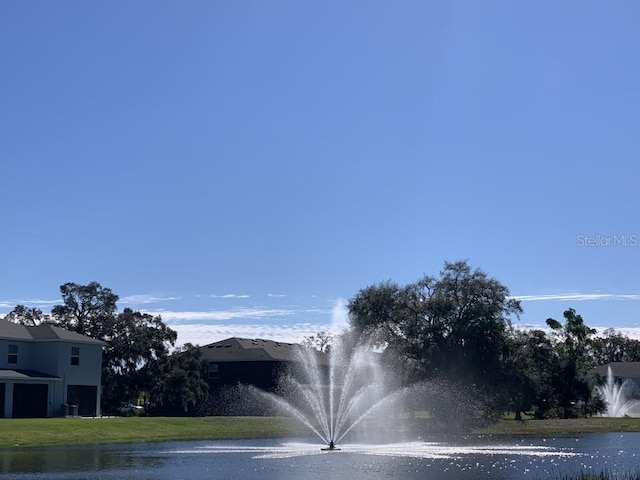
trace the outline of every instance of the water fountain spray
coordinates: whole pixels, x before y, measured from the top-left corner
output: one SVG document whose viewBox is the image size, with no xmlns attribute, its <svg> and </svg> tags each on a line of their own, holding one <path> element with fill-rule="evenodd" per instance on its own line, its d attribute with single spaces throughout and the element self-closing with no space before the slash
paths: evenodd
<svg viewBox="0 0 640 480">
<path fill-rule="evenodd" d="M 336 446 L 352 429 L 366 418 L 372 416 L 382 407 L 398 400 L 400 392 L 390 388 L 387 379 L 379 362 L 379 355 L 374 353 L 368 345 L 362 345 L 352 348 L 338 340 L 332 345 L 330 354 L 322 353 L 310 348 L 300 347 L 297 354 L 294 371 L 283 379 L 280 394 L 261 392 L 262 396 L 267 398 L 279 408 L 299 420 L 320 438 L 328 446 L 322 450 L 332 451 L 339 450 Z"/>
<path fill-rule="evenodd" d="M 606 381 L 603 385 L 596 387 L 597 390 L 607 404 L 607 409 L 604 416 L 611 417 L 622 417 L 628 415 L 636 407 L 640 407 L 640 400 L 627 399 L 627 392 L 631 385 L 628 379 L 621 383 L 616 382 L 611 366 L 608 366 Z"/>
</svg>

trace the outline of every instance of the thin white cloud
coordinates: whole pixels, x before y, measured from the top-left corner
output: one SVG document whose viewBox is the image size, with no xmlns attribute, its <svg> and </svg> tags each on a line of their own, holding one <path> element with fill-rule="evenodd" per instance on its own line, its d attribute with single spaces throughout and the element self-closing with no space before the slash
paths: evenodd
<svg viewBox="0 0 640 480">
<path fill-rule="evenodd" d="M 214 298 L 232 298 L 243 299 L 250 298 L 250 295 L 244 294 L 227 294 L 219 295 L 213 294 L 209 297 Z"/>
<path fill-rule="evenodd" d="M 311 314 L 327 314 L 332 313 L 332 310 L 324 308 L 320 308 L 316 306 L 312 306 L 312 307 L 301 310 L 300 313 Z"/>
<path fill-rule="evenodd" d="M 133 304 L 148 304 L 161 302 L 165 301 L 180 300 L 182 297 L 166 296 L 158 296 L 150 294 L 136 294 L 123 297 L 122 296 L 119 300 L 120 303 Z"/>
<path fill-rule="evenodd" d="M 623 294 L 601 293 L 561 293 L 559 294 L 522 295 L 515 295 L 509 298 L 511 298 L 525 302 L 528 301 L 583 301 L 606 300 L 640 300 L 640 294 Z"/>
<path fill-rule="evenodd" d="M 236 319 L 259 318 L 278 317 L 289 316 L 300 312 L 295 310 L 259 308 L 234 308 L 236 309 L 224 310 L 194 311 L 148 310 L 145 312 L 154 315 L 160 315 L 166 321 L 170 321 L 186 323 L 201 321 L 224 321 Z"/>
<path fill-rule="evenodd" d="M 273 298 L 283 298 L 287 296 L 286 294 L 278 294 L 268 293 L 267 296 Z"/>
<path fill-rule="evenodd" d="M 213 325 L 197 324 L 170 324 L 170 327 L 178 332 L 177 347 L 188 343 L 204 345 L 232 337 L 253 338 L 269 339 L 293 343 L 299 343 L 306 337 L 315 335 L 320 331 L 330 331 L 331 325 L 324 323 L 295 323 L 286 325 L 264 324 L 217 324 Z"/>
<path fill-rule="evenodd" d="M 59 299 L 53 300 L 29 299 L 9 299 L 5 300 L 0 300 L 0 308 L 6 308 L 13 309 L 17 305 L 22 305 L 34 307 L 42 307 L 53 306 L 57 304 L 61 304 L 63 302 Z"/>
</svg>

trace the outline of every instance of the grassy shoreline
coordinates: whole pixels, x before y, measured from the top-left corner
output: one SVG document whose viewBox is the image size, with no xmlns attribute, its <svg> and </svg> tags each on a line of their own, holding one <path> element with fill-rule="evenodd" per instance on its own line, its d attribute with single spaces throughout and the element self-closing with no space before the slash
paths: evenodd
<svg viewBox="0 0 640 480">
<path fill-rule="evenodd" d="M 616 433 L 635 432 L 640 432 L 640 418 L 632 418 L 628 417 L 620 418 L 592 417 L 594 418 L 568 419 L 528 420 L 519 421 L 511 420 L 502 420 L 494 424 L 475 432 L 476 433 L 490 435 L 552 435 L 590 433 L 603 433 L 612 432 Z"/>
<path fill-rule="evenodd" d="M 31 419 L 0 419 L 0 449 L 20 447 L 54 446 L 169 441 L 176 440 L 220 440 L 266 438 L 285 438 L 311 436 L 310 431 L 292 418 L 272 417 L 132 417 L 128 418 L 107 418 L 89 419 L 67 418 Z M 602 432 L 640 432 L 640 418 L 591 418 L 564 420 L 559 419 L 545 420 L 527 420 L 523 421 L 503 420 L 486 428 L 475 430 L 473 435 L 555 435 Z M 428 435 L 429 431 L 418 424 L 411 429 Z"/>
<path fill-rule="evenodd" d="M 113 418 L 52 418 L 30 419 L 0 419 L 0 448 L 69 445 L 81 445 L 121 443 L 153 442 L 179 440 L 211 440 L 269 438 L 282 438 L 307 435 L 307 431 L 303 429 L 291 418 L 271 417 L 117 417 Z"/>
</svg>

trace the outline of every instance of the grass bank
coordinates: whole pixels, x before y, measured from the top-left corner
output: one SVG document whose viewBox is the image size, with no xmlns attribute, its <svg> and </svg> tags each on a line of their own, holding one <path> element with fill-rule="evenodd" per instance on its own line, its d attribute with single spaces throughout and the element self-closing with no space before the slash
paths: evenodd
<svg viewBox="0 0 640 480">
<path fill-rule="evenodd" d="M 541 435 L 564 434 L 592 433 L 615 432 L 640 432 L 640 418 L 617 418 L 595 417 L 594 418 L 570 419 L 526 420 L 521 421 L 509 420 L 502 420 L 485 428 L 477 430 L 476 433 L 494 435 Z"/>
<path fill-rule="evenodd" d="M 90 419 L 68 418 L 31 419 L 0 419 L 0 448 L 40 446 L 146 442 L 177 440 L 211 440 L 294 437 L 311 435 L 310 431 L 292 418 L 270 417 L 131 417 L 127 418 L 106 418 Z M 528 420 L 522 421 L 504 420 L 485 428 L 473 432 L 480 435 L 552 435 L 600 432 L 640 432 L 640 418 L 590 418 L 592 419 L 550 420 Z M 427 423 L 417 420 L 410 430 L 417 434 L 430 434 L 430 429 Z"/>
<path fill-rule="evenodd" d="M 41 446 L 145 442 L 176 440 L 211 440 L 265 438 L 278 438 L 308 435 L 307 431 L 302 428 L 293 419 L 276 417 L 199 417 L 195 418 L 167 417 L 129 417 L 127 418 L 100 418 L 92 419 L 70 418 L 22 419 L 0 419 L 0 448 Z"/>
</svg>

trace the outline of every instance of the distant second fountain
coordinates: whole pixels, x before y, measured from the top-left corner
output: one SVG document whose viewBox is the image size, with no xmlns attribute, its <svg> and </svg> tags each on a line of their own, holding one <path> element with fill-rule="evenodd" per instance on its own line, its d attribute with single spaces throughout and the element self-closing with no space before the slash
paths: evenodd
<svg viewBox="0 0 640 480">
<path fill-rule="evenodd" d="M 607 375 L 605 384 L 595 387 L 607 405 L 607 409 L 603 416 L 610 417 L 640 416 L 640 399 L 628 399 L 628 393 L 632 386 L 628 379 L 621 383 L 617 382 L 612 370 L 611 366 L 608 366 Z"/>
</svg>

